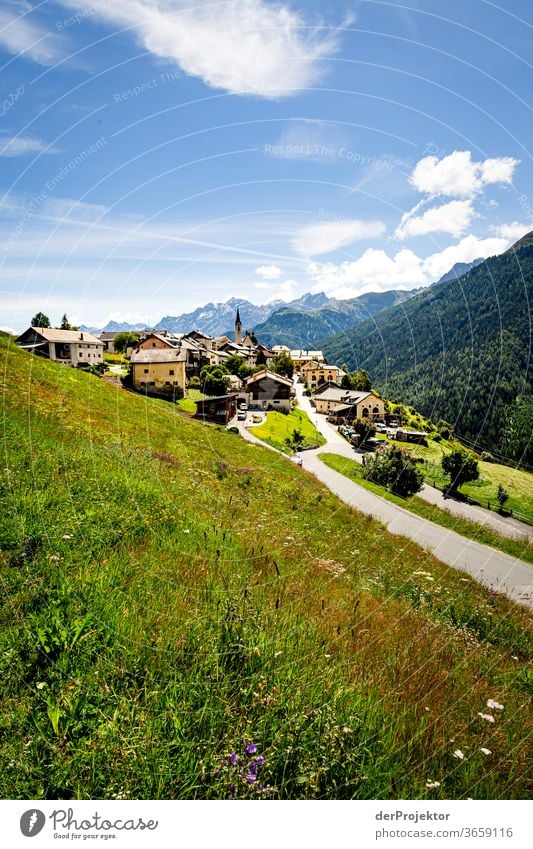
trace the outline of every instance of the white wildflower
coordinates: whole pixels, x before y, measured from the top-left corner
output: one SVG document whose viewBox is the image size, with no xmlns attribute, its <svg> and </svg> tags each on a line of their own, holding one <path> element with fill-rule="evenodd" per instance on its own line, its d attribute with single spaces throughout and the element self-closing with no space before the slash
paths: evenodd
<svg viewBox="0 0 533 849">
<path fill-rule="evenodd" d="M 190 530 L 188 529 L 184 529 L 184 533 L 187 534 L 191 533 L 190 532 Z"/>
<path fill-rule="evenodd" d="M 490 722 L 490 723 L 494 723 L 495 721 L 493 716 L 489 714 L 485 714 L 481 712 L 478 712 L 478 716 L 484 720 Z"/>
<path fill-rule="evenodd" d="M 428 780 L 426 783 L 426 788 L 429 789 L 434 789 L 440 787 L 440 783 L 441 782 Z"/>
<path fill-rule="evenodd" d="M 73 537 L 73 535 L 71 534 L 64 534 L 62 538 L 65 539 L 72 539 Z"/>
<path fill-rule="evenodd" d="M 464 754 L 461 750 L 457 749 L 459 750 L 455 750 L 453 754 L 455 758 L 460 759 L 458 760 L 463 760 L 465 759 L 465 755 Z"/>
<path fill-rule="evenodd" d="M 37 689 L 41 690 L 45 688 L 46 687 L 46 683 L 44 682 L 38 682 L 36 685 Z"/>
<path fill-rule="evenodd" d="M 487 702 L 487 707 L 491 709 L 503 710 L 504 708 L 503 704 L 501 704 L 496 701 L 490 698 Z"/>
<path fill-rule="evenodd" d="M 492 754 L 492 752 L 490 749 L 483 747 L 482 746 L 480 750 L 485 756 Z"/>
</svg>

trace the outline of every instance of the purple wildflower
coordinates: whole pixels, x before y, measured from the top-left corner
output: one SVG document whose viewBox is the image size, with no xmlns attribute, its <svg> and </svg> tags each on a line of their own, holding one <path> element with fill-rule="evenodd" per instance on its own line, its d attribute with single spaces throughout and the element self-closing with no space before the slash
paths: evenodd
<svg viewBox="0 0 533 849">
<path fill-rule="evenodd" d="M 248 773 L 245 777 L 247 783 L 251 784 L 255 783 L 257 779 L 256 775 L 252 773 Z"/>
<path fill-rule="evenodd" d="M 265 763 L 265 759 L 264 756 L 260 755 L 256 760 L 256 764 L 259 766 L 261 766 Z"/>
<path fill-rule="evenodd" d="M 236 765 L 238 761 L 238 757 L 236 753 L 234 752 L 233 751 L 230 755 L 229 760 L 230 764 L 234 766 Z"/>
<path fill-rule="evenodd" d="M 255 754 L 257 751 L 257 746 L 252 742 L 251 742 L 245 747 L 246 754 L 251 755 Z"/>
<path fill-rule="evenodd" d="M 235 786 L 232 782 L 229 786 L 229 791 L 230 793 L 234 798 L 235 794 Z"/>
</svg>

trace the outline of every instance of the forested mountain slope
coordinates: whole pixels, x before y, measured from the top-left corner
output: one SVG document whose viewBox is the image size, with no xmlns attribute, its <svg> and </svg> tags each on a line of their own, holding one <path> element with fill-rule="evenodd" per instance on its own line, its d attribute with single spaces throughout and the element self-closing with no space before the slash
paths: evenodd
<svg viewBox="0 0 533 849">
<path fill-rule="evenodd" d="M 502 255 L 490 258 L 459 278 L 437 283 L 403 304 L 392 308 L 346 332 L 321 342 L 329 361 L 367 369 L 375 385 L 387 398 L 412 405 L 434 420 L 443 418 L 453 423 L 459 434 L 509 458 L 533 464 L 530 440 L 533 407 L 531 393 L 531 304 L 533 300 L 533 256 L 532 233 Z"/>
</svg>

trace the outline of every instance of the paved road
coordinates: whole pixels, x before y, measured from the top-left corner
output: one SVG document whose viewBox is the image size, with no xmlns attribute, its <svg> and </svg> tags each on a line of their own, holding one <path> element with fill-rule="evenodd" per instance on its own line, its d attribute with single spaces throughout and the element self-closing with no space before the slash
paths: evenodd
<svg viewBox="0 0 533 849">
<path fill-rule="evenodd" d="M 491 528 L 501 534 L 516 539 L 533 540 L 533 528 L 512 518 L 505 518 L 494 512 L 449 498 L 444 498 L 443 493 L 431 486 L 424 485 L 418 496 L 427 502 L 454 516 L 467 519 L 483 526 Z M 306 411 L 317 428 L 327 440 L 327 445 L 322 447 L 319 452 L 325 451 L 339 454 L 361 463 L 363 455 L 352 447 L 339 434 L 336 428 L 325 420 L 324 416 L 317 413 L 311 405 L 308 397 L 304 396 L 302 384 L 298 382 L 295 386 L 300 407 Z"/>
<path fill-rule="evenodd" d="M 327 445 L 315 451 L 302 452 L 303 468 L 317 477 L 335 494 L 349 505 L 382 521 L 391 533 L 408 537 L 430 551 L 440 560 L 469 574 L 485 585 L 496 589 L 521 603 L 533 608 L 533 566 L 419 517 L 400 507 L 377 496 L 325 465 L 318 456 L 323 450 L 358 459 L 357 454 L 328 422 L 311 407 L 309 399 L 303 396 L 301 384 L 297 384 L 297 395 L 301 408 L 305 410 L 328 441 Z"/>
</svg>

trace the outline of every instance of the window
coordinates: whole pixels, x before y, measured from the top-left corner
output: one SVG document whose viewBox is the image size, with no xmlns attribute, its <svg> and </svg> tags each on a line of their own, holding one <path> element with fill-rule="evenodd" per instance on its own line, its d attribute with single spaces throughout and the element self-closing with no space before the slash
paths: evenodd
<svg viewBox="0 0 533 849">
<path fill-rule="evenodd" d="M 172 369 L 169 370 L 169 375 L 174 375 L 174 370 Z"/>
<path fill-rule="evenodd" d="M 165 384 L 166 386 L 170 386 L 171 385 L 170 381 L 166 381 Z"/>
<path fill-rule="evenodd" d="M 369 413 L 368 408 L 364 407 L 362 413 L 362 417 L 368 417 Z"/>
<path fill-rule="evenodd" d="M 141 381 L 140 384 L 142 386 L 146 386 L 146 383 L 143 381 Z"/>
<path fill-rule="evenodd" d="M 152 347 L 155 348 L 156 346 L 156 342 L 152 342 Z"/>
<path fill-rule="evenodd" d="M 80 350 L 79 355 L 80 359 L 83 355 L 83 354 Z"/>
<path fill-rule="evenodd" d="M 155 381 L 152 381 L 147 384 L 150 386 L 155 386 Z"/>
<path fill-rule="evenodd" d="M 148 374 L 149 373 L 149 369 L 147 368 L 144 369 L 144 374 Z"/>
</svg>

